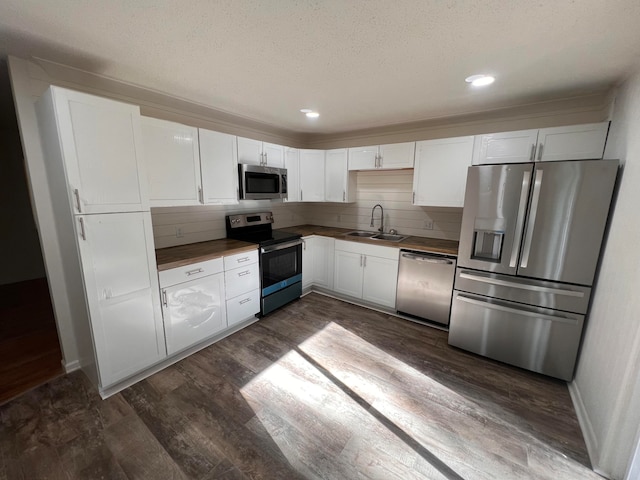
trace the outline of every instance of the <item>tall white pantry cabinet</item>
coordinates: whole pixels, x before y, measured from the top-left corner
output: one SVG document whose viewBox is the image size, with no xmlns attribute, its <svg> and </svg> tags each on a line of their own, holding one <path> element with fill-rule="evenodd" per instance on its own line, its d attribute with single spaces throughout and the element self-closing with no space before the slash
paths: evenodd
<svg viewBox="0 0 640 480">
<path fill-rule="evenodd" d="M 53 205 L 61 241 L 75 239 L 75 245 L 61 245 L 60 249 L 67 249 L 66 267 L 71 275 L 77 270 L 81 276 L 88 319 L 87 338 L 77 338 L 81 352 L 81 366 L 102 392 L 109 387 L 166 357 L 166 350 L 148 197 L 142 150 L 139 107 L 52 86 L 41 96 L 36 105 L 43 150 L 46 161 Z M 75 266 L 72 257 L 75 246 Z"/>
</svg>

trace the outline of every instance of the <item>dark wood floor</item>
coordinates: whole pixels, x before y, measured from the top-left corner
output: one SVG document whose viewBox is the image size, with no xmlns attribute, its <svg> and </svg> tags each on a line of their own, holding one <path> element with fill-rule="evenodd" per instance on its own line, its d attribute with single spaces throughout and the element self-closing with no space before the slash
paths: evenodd
<svg viewBox="0 0 640 480">
<path fill-rule="evenodd" d="M 62 357 L 46 277 L 17 283 L 0 286 L 0 404 L 63 373 L 61 362 Z"/>
<path fill-rule="evenodd" d="M 99 479 L 321 479 L 578 479 L 601 478 L 590 470 L 586 450 L 565 384 L 456 350 L 447 345 L 445 333 L 318 295 L 313 293 L 224 340 L 102 402 L 81 372 L 59 378 L 0 407 L 0 479 Z"/>
</svg>

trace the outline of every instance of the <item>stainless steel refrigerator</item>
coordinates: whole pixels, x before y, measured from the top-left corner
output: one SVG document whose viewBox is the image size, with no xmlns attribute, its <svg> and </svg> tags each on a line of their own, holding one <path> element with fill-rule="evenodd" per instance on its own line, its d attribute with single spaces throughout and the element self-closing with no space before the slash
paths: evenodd
<svg viewBox="0 0 640 480">
<path fill-rule="evenodd" d="M 468 173 L 450 324 L 449 344 L 510 364 L 565 380 L 572 379 L 618 169 L 618 160 L 590 160 L 478 166 L 469 167 Z"/>
</svg>

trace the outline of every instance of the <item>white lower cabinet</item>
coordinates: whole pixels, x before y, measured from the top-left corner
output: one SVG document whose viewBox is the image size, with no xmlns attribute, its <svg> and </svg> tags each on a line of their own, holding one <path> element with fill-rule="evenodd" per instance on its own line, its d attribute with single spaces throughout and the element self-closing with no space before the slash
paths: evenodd
<svg viewBox="0 0 640 480">
<path fill-rule="evenodd" d="M 318 236 L 309 236 L 303 238 L 303 253 L 302 258 L 303 266 L 302 270 L 303 274 L 302 287 L 305 288 L 313 286 L 317 286 L 332 290 L 333 286 L 334 247 L 335 241 L 333 238 Z"/>
<path fill-rule="evenodd" d="M 364 300 L 371 303 L 395 309 L 398 266 L 398 249 L 394 248 L 346 241 L 335 240 L 335 265 L 333 290 L 338 293 Z"/>
<path fill-rule="evenodd" d="M 253 317 L 260 312 L 260 276 L 258 260 L 258 249 L 251 251 L 224 257 L 227 313 L 227 321 L 229 327 Z"/>
<path fill-rule="evenodd" d="M 219 259 L 193 264 L 183 267 L 159 272 L 167 350 L 168 355 L 176 353 L 204 340 L 227 327 L 224 274 L 223 269 L 223 259 Z M 175 284 L 176 279 L 183 282 Z M 194 279 L 186 280 L 190 277 Z"/>
</svg>

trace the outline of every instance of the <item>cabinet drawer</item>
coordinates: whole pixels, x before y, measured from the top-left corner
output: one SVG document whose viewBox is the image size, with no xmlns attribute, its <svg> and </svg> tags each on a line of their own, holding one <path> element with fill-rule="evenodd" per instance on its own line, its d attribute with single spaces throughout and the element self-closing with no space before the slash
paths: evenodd
<svg viewBox="0 0 640 480">
<path fill-rule="evenodd" d="M 224 257 L 224 269 L 229 270 L 240 267 L 256 263 L 258 263 L 258 249 L 250 251 L 244 252 L 237 254 Z"/>
<path fill-rule="evenodd" d="M 225 272 L 225 278 L 226 298 L 229 299 L 250 291 L 255 289 L 259 289 L 260 284 L 259 279 L 259 268 L 257 263 L 256 263 L 231 270 Z"/>
<path fill-rule="evenodd" d="M 255 315 L 260 312 L 260 293 L 259 289 L 257 289 L 228 300 L 226 301 L 227 311 L 227 320 L 228 326 L 231 326 Z"/>
<path fill-rule="evenodd" d="M 223 272 L 223 258 L 217 258 L 215 259 L 196 263 L 159 272 L 159 283 L 162 288 L 173 285 L 196 279 L 206 276 Z"/>
</svg>

